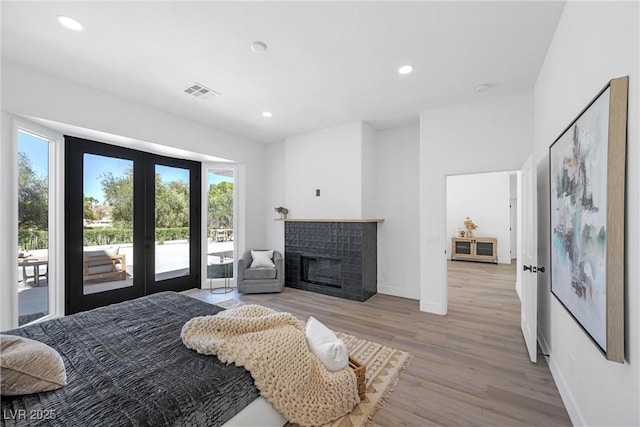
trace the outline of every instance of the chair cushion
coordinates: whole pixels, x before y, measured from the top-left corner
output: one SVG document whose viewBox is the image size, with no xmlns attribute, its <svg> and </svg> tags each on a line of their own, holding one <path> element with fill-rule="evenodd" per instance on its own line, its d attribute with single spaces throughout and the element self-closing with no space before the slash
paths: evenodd
<svg viewBox="0 0 640 427">
<path fill-rule="evenodd" d="M 59 389 L 67 384 L 66 372 L 63 360 L 56 350 L 43 343 L 28 338 L 10 335 L 0 335 L 0 356 L 2 372 L 1 381 L 1 394 L 5 396 L 29 394 Z"/>
<path fill-rule="evenodd" d="M 112 262 L 109 258 L 105 258 L 96 260 L 91 260 L 91 258 L 98 257 L 108 257 L 118 255 L 119 251 L 119 246 L 114 247 L 110 247 L 105 249 L 101 249 L 83 252 L 83 258 L 85 261 L 89 260 L 88 266 L 94 266 L 112 264 Z"/>
<path fill-rule="evenodd" d="M 91 266 L 89 267 L 87 272 L 89 275 L 93 275 L 105 273 L 109 273 L 118 271 L 122 271 L 122 265 L 118 263 L 114 266 L 110 263 L 107 265 L 101 265 Z"/>
<path fill-rule="evenodd" d="M 276 267 L 272 260 L 274 251 L 273 250 L 265 251 L 257 251 L 251 250 L 251 256 L 253 260 L 250 267 L 252 268 L 261 267 Z"/>
<path fill-rule="evenodd" d="M 249 268 L 245 270 L 244 275 L 245 279 L 276 279 L 276 267 L 258 267 L 256 268 Z"/>
</svg>

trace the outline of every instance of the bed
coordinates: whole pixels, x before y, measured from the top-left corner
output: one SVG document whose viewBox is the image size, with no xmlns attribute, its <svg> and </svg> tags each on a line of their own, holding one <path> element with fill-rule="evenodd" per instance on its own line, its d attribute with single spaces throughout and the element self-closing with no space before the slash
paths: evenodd
<svg viewBox="0 0 640 427">
<path fill-rule="evenodd" d="M 190 425 L 195 426 L 250 425 L 260 419 L 260 425 L 268 420 L 267 413 L 276 411 L 260 397 L 248 370 L 220 362 L 216 357 L 201 355 L 185 347 L 180 338 L 180 331 L 185 322 L 196 316 L 215 314 L 224 309 L 187 296 L 171 292 L 163 292 L 133 300 L 5 332 L 41 341 L 57 350 L 63 358 L 67 373 L 67 385 L 59 390 L 29 395 L 2 397 L 2 414 L 26 414 L 26 417 L 3 417 L 3 424 L 7 426 L 29 425 L 83 426 L 87 425 L 130 426 L 161 426 Z M 48 419 L 29 419 L 29 414 L 48 414 Z M 276 423 L 283 424 L 285 419 L 281 418 Z M 269 414 L 276 420 L 278 414 Z"/>
</svg>

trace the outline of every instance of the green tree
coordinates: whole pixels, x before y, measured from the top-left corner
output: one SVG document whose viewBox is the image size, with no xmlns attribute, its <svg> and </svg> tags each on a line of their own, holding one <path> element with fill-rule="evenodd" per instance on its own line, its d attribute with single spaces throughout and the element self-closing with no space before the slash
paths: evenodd
<svg viewBox="0 0 640 427">
<path fill-rule="evenodd" d="M 208 228 L 232 228 L 233 224 L 233 183 L 229 182 L 221 182 L 217 184 L 209 186 L 208 197 Z"/>
<path fill-rule="evenodd" d="M 18 182 L 19 228 L 24 229 L 32 228 L 42 230 L 48 230 L 48 181 L 46 176 L 38 176 L 32 167 L 29 157 L 23 152 L 18 152 Z"/>
<path fill-rule="evenodd" d="M 189 189 L 187 183 L 179 180 L 166 183 L 162 181 L 159 174 L 156 174 L 156 208 L 156 228 L 176 228 L 189 226 Z"/>
<path fill-rule="evenodd" d="M 177 228 L 189 226 L 189 188 L 187 183 L 180 181 L 163 182 L 159 174 L 155 174 L 155 192 L 156 228 Z M 101 177 L 101 183 L 105 199 L 110 208 L 110 213 L 114 226 L 122 228 L 132 228 L 133 210 L 133 168 L 128 168 L 120 176 L 116 177 L 110 172 L 104 173 Z"/>
<path fill-rule="evenodd" d="M 123 171 L 122 176 L 114 177 L 113 172 L 106 172 L 101 175 L 101 183 L 106 202 L 111 206 L 111 216 L 114 226 L 121 228 L 132 228 L 133 214 L 133 168 L 128 168 Z"/>
<path fill-rule="evenodd" d="M 97 204 L 98 200 L 90 196 L 84 196 L 84 219 L 87 220 L 95 220 L 97 219 L 94 213 L 93 208 L 96 204 Z"/>
</svg>

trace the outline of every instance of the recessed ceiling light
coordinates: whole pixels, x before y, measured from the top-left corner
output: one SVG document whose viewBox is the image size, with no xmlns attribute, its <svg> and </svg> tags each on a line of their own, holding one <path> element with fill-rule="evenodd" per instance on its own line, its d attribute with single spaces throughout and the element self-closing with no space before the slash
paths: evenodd
<svg viewBox="0 0 640 427">
<path fill-rule="evenodd" d="M 404 75 L 411 73 L 413 70 L 413 66 L 409 65 L 403 65 L 405 66 L 401 66 L 398 70 L 398 73 Z"/>
<path fill-rule="evenodd" d="M 262 116 L 266 118 L 270 118 L 272 117 L 272 113 L 268 111 L 266 111 L 262 113 Z"/>
<path fill-rule="evenodd" d="M 261 41 L 254 41 L 251 45 L 251 50 L 254 52 L 258 53 L 262 53 L 266 51 L 267 49 L 267 44 Z"/>
<path fill-rule="evenodd" d="M 57 19 L 61 25 L 62 25 L 68 29 L 75 31 L 82 31 L 83 27 L 79 22 L 74 19 L 67 16 L 61 15 L 57 15 Z"/>
<path fill-rule="evenodd" d="M 479 93 L 482 92 L 483 92 L 491 88 L 493 86 L 490 84 L 486 83 L 478 85 L 475 89 L 475 91 Z"/>
</svg>

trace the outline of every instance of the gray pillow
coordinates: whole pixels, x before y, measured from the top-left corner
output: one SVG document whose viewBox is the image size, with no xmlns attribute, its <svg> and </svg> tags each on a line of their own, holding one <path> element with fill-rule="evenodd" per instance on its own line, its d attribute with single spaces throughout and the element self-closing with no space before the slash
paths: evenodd
<svg viewBox="0 0 640 427">
<path fill-rule="evenodd" d="M 1 389 L 1 395 L 5 396 L 30 394 L 58 389 L 67 384 L 66 372 L 63 360 L 57 351 L 44 343 L 27 338 L 10 335 L 0 335 L 0 361 L 1 373 L 0 377 Z"/>
</svg>

